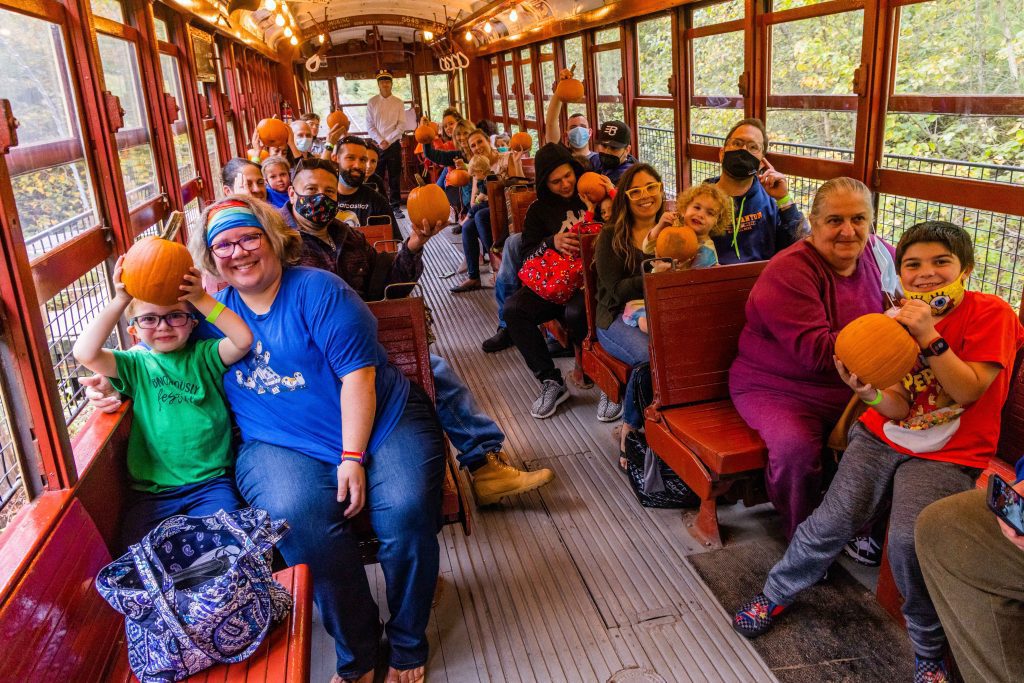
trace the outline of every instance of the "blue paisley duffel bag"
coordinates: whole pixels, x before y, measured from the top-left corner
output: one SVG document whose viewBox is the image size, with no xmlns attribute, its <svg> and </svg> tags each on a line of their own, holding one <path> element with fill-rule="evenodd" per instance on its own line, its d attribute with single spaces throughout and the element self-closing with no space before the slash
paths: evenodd
<svg viewBox="0 0 1024 683">
<path fill-rule="evenodd" d="M 266 511 L 257 507 L 200 517 L 174 516 L 163 521 L 139 543 L 131 546 L 130 551 L 101 570 L 96 579 L 96 587 L 113 608 L 125 615 L 129 665 L 141 683 L 176 682 L 218 663 L 236 663 L 250 656 L 259 646 L 275 622 L 285 619 L 293 603 L 288 591 L 273 579 L 271 570 L 272 548 L 287 528 L 284 521 L 272 521 Z"/>
</svg>

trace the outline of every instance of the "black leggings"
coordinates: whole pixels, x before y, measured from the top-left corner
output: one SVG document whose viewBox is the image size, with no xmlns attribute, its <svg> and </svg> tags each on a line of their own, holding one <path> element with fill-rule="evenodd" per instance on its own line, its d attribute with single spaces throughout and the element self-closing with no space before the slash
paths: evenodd
<svg viewBox="0 0 1024 683">
<path fill-rule="evenodd" d="M 383 168 L 378 172 L 382 175 L 387 174 L 388 188 L 387 194 L 392 207 L 398 206 L 401 202 L 401 196 L 400 183 L 402 171 L 402 156 L 401 139 L 392 143 L 385 151 L 384 149 L 379 158 L 380 164 Z"/>
<path fill-rule="evenodd" d="M 503 314 L 509 335 L 530 369 L 540 382 L 550 379 L 562 381 L 561 371 L 555 367 L 539 325 L 557 318 L 563 318 L 573 344 L 581 344 L 586 335 L 585 306 L 582 291 L 577 291 L 565 305 L 550 302 L 542 298 L 525 285 L 508 298 L 504 305 Z"/>
</svg>

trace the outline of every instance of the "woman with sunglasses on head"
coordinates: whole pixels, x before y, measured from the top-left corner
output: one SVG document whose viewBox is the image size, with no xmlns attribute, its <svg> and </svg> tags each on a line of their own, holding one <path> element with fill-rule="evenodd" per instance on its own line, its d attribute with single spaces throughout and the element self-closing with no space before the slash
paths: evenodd
<svg viewBox="0 0 1024 683">
<path fill-rule="evenodd" d="M 595 320 L 597 338 L 606 351 L 632 368 L 627 384 L 622 411 L 624 425 L 620 435 L 620 466 L 624 467 L 625 440 L 630 431 L 643 429 L 643 411 L 652 398 L 647 334 L 623 321 L 622 314 L 627 302 L 643 298 L 643 279 L 641 265 L 646 256 L 643 251 L 645 238 L 652 230 L 675 224 L 676 212 L 665 212 L 662 178 L 653 167 L 647 164 L 635 164 L 621 178 L 612 204 L 611 217 L 597 239 L 594 265 L 597 283 Z M 599 420 L 612 421 L 618 417 L 604 418 L 599 409 Z"/>
</svg>

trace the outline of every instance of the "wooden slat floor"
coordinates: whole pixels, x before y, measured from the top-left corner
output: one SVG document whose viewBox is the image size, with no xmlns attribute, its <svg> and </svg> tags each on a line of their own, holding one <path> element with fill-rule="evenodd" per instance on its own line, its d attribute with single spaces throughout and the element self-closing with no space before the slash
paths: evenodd
<svg viewBox="0 0 1024 683">
<path fill-rule="evenodd" d="M 495 331 L 496 307 L 492 289 L 454 296 L 447 290 L 461 278 L 439 279 L 461 260 L 460 239 L 446 231 L 428 243 L 422 291 L 432 312 L 437 340 L 433 350 L 450 361 L 472 389 L 480 405 L 507 432 L 506 451 L 515 463 L 554 469 L 558 479 L 542 489 L 474 513 L 474 533 L 468 537 L 452 525 L 440 533 L 443 589 L 429 625 L 431 648 L 428 682 L 536 682 L 773 681 L 774 677 L 748 643 L 732 631 L 726 615 L 683 556 L 702 551 L 682 527 L 678 511 L 655 511 L 640 507 L 615 464 L 617 453 L 611 426 L 595 420 L 598 390 L 570 388 L 574 396 L 549 420 L 535 420 L 528 412 L 539 388 L 515 349 L 484 355 L 479 343 Z M 318 623 L 313 648 L 313 682 L 328 683 L 335 664 L 333 643 Z M 734 521 L 731 538 L 759 532 L 764 511 L 725 508 L 722 518 Z M 383 579 L 378 566 L 366 568 L 385 615 Z M 572 360 L 558 361 L 567 372 Z"/>
</svg>

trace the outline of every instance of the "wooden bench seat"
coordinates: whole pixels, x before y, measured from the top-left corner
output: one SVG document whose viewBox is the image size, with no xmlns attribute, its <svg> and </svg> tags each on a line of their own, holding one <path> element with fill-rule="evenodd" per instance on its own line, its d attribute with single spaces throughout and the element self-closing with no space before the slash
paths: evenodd
<svg viewBox="0 0 1024 683">
<path fill-rule="evenodd" d="M 113 559 L 98 529 L 81 502 L 73 497 L 7 600 L 0 608 L 0 636 L 5 652 L 1 679 L 24 683 L 70 681 L 77 683 L 136 681 L 128 666 L 123 617 L 105 602 L 93 585 L 97 573 Z M 274 628 L 253 656 L 235 665 L 220 665 L 186 680 L 191 682 L 208 681 L 309 681 L 312 598 L 312 584 L 307 566 L 301 565 L 274 574 L 294 597 L 294 607 L 287 620 Z"/>
<path fill-rule="evenodd" d="M 745 324 L 745 306 L 751 288 L 765 266 L 765 261 L 700 270 L 644 274 L 646 312 L 648 317 L 651 371 L 654 398 L 645 415 L 645 428 L 648 444 L 702 501 L 698 512 L 683 515 L 690 533 L 709 548 L 722 546 L 717 517 L 717 499 L 727 494 L 751 504 L 765 501 L 762 472 L 767 455 L 765 445 L 756 432 L 745 425 L 729 399 L 728 371 L 737 352 L 739 336 Z"/>
<path fill-rule="evenodd" d="M 730 401 L 724 400 L 678 407 L 661 411 L 665 426 L 682 444 L 693 452 L 709 469 L 722 475 L 731 475 L 764 468 L 766 464 L 767 452 L 764 442 L 756 431 L 748 426 Z"/>
</svg>

